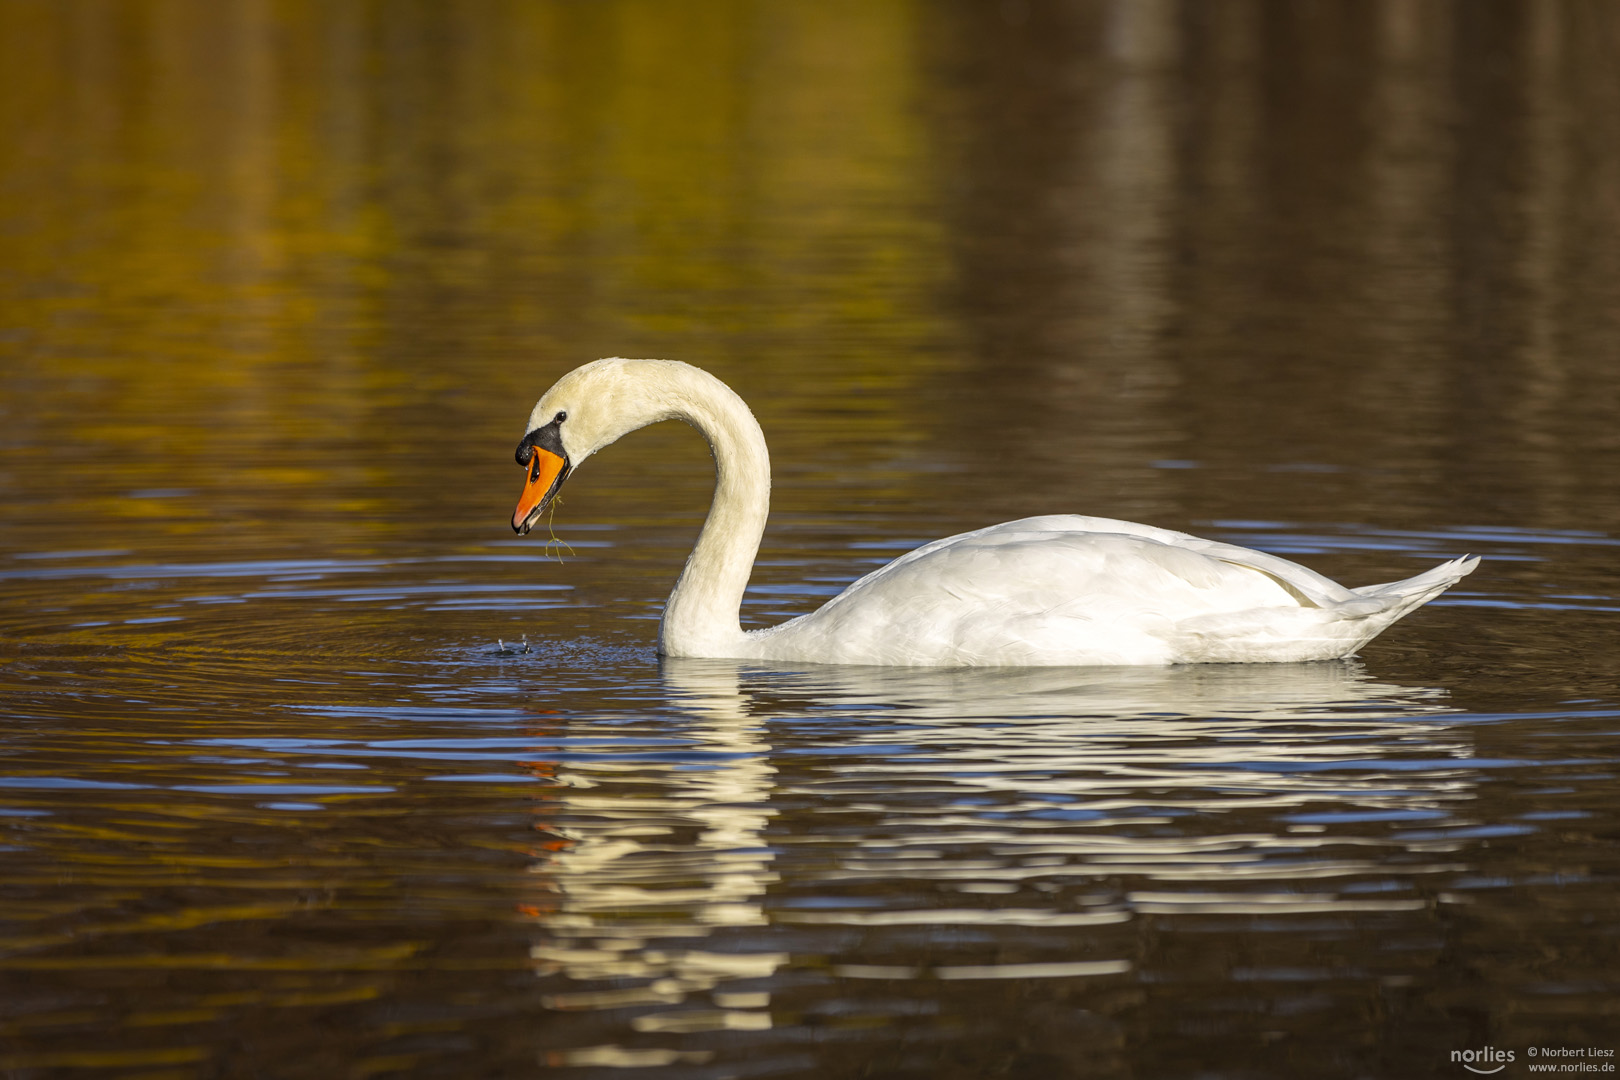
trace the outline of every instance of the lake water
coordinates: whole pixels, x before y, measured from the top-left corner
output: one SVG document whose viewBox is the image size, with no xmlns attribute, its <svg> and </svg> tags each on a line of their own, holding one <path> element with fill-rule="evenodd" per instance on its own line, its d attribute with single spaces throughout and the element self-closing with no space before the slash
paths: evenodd
<svg viewBox="0 0 1620 1080">
<path fill-rule="evenodd" d="M 1522 1076 L 1547 1059 L 1611 1072 L 1620 1043 L 1620 405 L 1620 9 L 1602 4 L 1149 2 L 366 3 L 18 1 L 0 5 L 0 923 L 0 1077 L 1096 1078 Z M 571 480 L 551 525 L 514 539 L 515 447 L 534 399 L 566 369 L 602 355 L 672 356 L 712 369 L 754 405 L 774 453 L 774 512 L 743 614 L 749 626 L 797 615 L 917 542 L 1019 516 L 1069 511 L 1146 521 L 1287 555 L 1352 585 L 1392 580 L 1469 551 L 1485 558 L 1476 574 L 1342 663 L 1148 669 L 926 671 L 658 660 L 656 618 L 707 506 L 713 470 L 690 429 L 660 424 L 605 450 Z"/>
</svg>

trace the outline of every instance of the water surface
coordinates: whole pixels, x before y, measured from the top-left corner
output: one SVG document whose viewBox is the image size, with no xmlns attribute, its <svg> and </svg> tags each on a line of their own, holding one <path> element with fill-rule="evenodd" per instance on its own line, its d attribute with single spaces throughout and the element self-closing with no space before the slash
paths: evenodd
<svg viewBox="0 0 1620 1080">
<path fill-rule="evenodd" d="M 1600 5 L 1132 3 L 301 4 L 9 3 L 0 16 L 0 585 L 0 1072 L 8 1076 L 1393 1077 L 1467 1075 L 1454 1051 L 1514 1051 L 1503 1077 L 1528 1073 L 1528 1048 L 1617 1049 L 1618 644 L 1620 111 L 1611 76 L 1620 20 Z M 1347 661 L 1149 669 L 931 671 L 660 661 L 652 649 L 660 606 L 703 517 L 713 470 L 691 430 L 664 424 L 611 446 L 571 479 L 553 523 L 520 540 L 505 525 L 522 479 L 510 458 L 533 399 L 570 366 L 606 354 L 673 356 L 713 369 L 755 406 L 774 453 L 773 515 L 743 615 L 749 626 L 791 617 L 920 541 L 1018 516 L 1070 511 L 1146 521 L 1291 556 L 1352 585 L 1396 579 L 1467 551 L 1485 557 L 1478 572 Z"/>
</svg>

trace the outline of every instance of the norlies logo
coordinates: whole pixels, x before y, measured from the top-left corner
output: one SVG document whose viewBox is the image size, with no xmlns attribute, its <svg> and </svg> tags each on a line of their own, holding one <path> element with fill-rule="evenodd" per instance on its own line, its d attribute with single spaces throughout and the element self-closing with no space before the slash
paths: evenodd
<svg viewBox="0 0 1620 1080">
<path fill-rule="evenodd" d="M 1451 1061 L 1462 1065 L 1471 1072 L 1482 1075 L 1489 1075 L 1499 1072 L 1515 1059 L 1514 1051 L 1500 1050 L 1489 1046 L 1480 1049 L 1460 1050 L 1451 1050 Z"/>
</svg>

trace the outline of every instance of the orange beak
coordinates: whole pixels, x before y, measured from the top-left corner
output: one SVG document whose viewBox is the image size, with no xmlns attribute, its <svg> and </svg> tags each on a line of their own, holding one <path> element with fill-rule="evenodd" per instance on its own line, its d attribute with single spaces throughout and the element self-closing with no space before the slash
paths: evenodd
<svg viewBox="0 0 1620 1080">
<path fill-rule="evenodd" d="M 526 534 L 555 495 L 570 470 L 567 460 L 563 457 L 534 445 L 528 464 L 527 479 L 512 517 L 512 526 L 515 532 Z"/>
</svg>

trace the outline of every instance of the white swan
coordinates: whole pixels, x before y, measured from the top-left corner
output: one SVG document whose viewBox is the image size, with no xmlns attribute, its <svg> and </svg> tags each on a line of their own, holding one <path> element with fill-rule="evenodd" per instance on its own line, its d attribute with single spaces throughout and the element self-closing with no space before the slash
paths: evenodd
<svg viewBox="0 0 1620 1080">
<path fill-rule="evenodd" d="M 529 472 L 511 524 L 527 534 L 574 467 L 632 430 L 666 419 L 682 419 L 705 435 L 716 461 L 717 483 L 709 516 L 666 605 L 659 632 L 659 652 L 668 656 L 888 665 L 1117 665 L 1316 660 L 1348 656 L 1408 612 L 1431 599 L 1475 568 L 1478 558 L 1462 557 L 1400 582 L 1351 589 L 1280 557 L 1159 528 L 1103 518 L 1057 515 L 1018 520 L 932 542 L 861 578 L 816 611 L 763 630 L 741 630 L 739 607 L 767 519 L 770 482 L 768 454 L 762 431 L 745 403 L 721 381 L 698 368 L 672 361 L 611 358 L 584 365 L 561 378 L 535 405 L 516 456 Z"/>
</svg>

